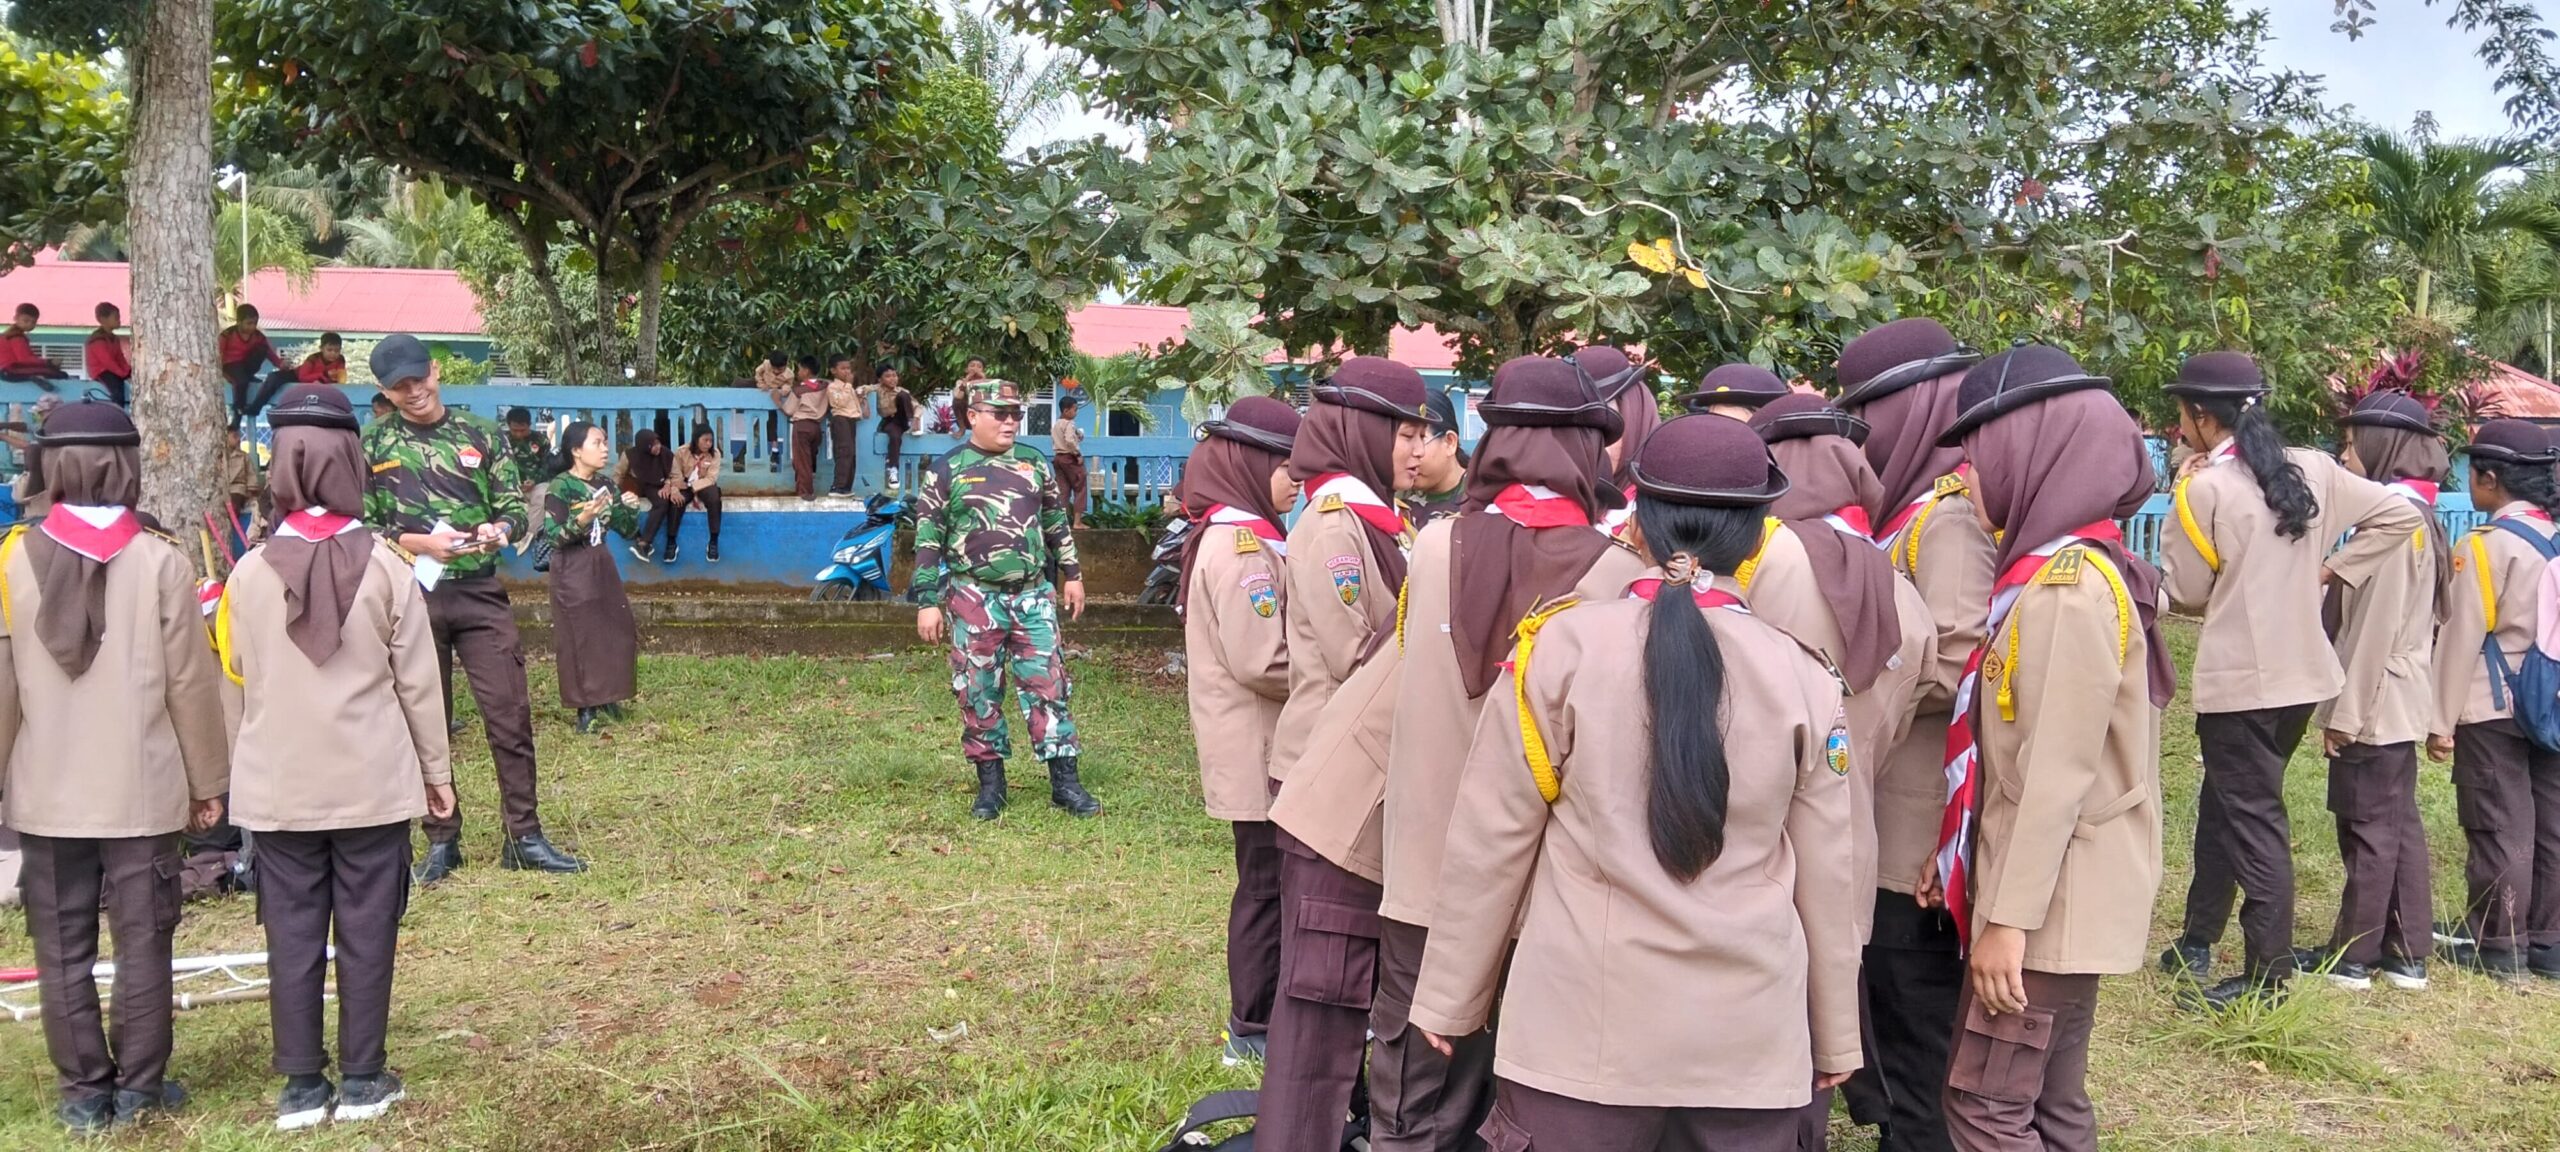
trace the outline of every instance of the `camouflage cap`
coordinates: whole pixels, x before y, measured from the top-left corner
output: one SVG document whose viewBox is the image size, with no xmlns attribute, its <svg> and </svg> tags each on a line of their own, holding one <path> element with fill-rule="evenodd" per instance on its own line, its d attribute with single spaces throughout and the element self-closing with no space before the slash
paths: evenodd
<svg viewBox="0 0 2560 1152">
<path fill-rule="evenodd" d="M 990 379 L 975 382 L 971 403 L 973 407 L 984 407 L 994 411 L 1008 409 L 1018 412 L 1024 407 L 1025 399 L 1023 387 L 1015 382 L 1001 379 Z"/>
</svg>

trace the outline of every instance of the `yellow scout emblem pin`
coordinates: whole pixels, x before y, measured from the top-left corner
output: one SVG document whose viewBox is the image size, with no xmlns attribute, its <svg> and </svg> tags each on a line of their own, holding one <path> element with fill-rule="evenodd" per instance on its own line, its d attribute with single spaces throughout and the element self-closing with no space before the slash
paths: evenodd
<svg viewBox="0 0 2560 1152">
<path fill-rule="evenodd" d="M 1827 764 L 1836 776 L 1845 776 L 1849 773 L 1851 765 L 1850 738 L 1845 727 L 1835 727 L 1825 740 L 1825 755 Z"/>
<path fill-rule="evenodd" d="M 1234 548 L 1236 555 L 1258 553 L 1261 548 L 1260 541 L 1251 529 L 1241 527 L 1235 530 Z"/>
<path fill-rule="evenodd" d="M 1339 493 L 1326 495 L 1317 506 L 1317 512 L 1331 512 L 1342 511 L 1345 507 L 1345 503 Z"/>
<path fill-rule="evenodd" d="M 2080 577 L 2084 552 L 2075 548 L 2062 551 L 2055 555 L 2038 579 L 2038 583 L 2045 585 L 2075 585 Z"/>
<path fill-rule="evenodd" d="M 1942 496 L 1960 493 L 1965 490 L 1965 482 L 1959 474 L 1949 473 L 1938 478 L 1933 486 L 1935 494 Z"/>
</svg>

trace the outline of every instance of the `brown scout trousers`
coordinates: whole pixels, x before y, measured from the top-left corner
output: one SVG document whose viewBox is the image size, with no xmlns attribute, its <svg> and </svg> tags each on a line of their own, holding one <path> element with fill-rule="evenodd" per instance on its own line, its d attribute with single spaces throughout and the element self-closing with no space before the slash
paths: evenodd
<svg viewBox="0 0 2560 1152">
<path fill-rule="evenodd" d="M 2370 967 L 2387 956 L 2424 960 L 2433 949 L 2429 848 L 2417 801 L 2418 748 L 2413 741 L 2385 745 L 2349 744 L 2330 763 L 2328 807 L 2335 816 L 2345 879 L 2336 926 L 2328 946 L 2347 962 Z"/>
<path fill-rule="evenodd" d="M 1644 1107 L 1597 1104 L 1539 1090 L 1506 1079 L 1497 1079 L 1493 1108 L 1479 1132 L 1491 1152 L 1752 1152 L 1800 1152 L 1799 1131 L 1809 1108 L 1757 1109 Z M 1815 1103 L 1827 1104 L 1829 1093 L 1820 1093 Z"/>
<path fill-rule="evenodd" d="M 1923 909 L 1910 894 L 1878 889 L 1872 937 L 1864 950 L 1861 974 L 1868 1063 L 1843 1086 L 1854 1120 L 1880 1127 L 1878 1152 L 1947 1152 L 1951 1147 L 1940 1110 L 1956 1019 L 1957 999 L 1967 975 L 1952 919 L 1941 909 Z"/>
<path fill-rule="evenodd" d="M 460 663 L 479 708 L 494 764 L 506 835 L 511 841 L 540 832 L 533 723 L 520 641 L 505 588 L 493 575 L 445 579 L 425 595 L 445 693 L 445 713 L 453 716 L 452 676 L 455 663 Z M 460 809 L 444 821 L 428 816 L 423 823 L 430 842 L 452 842 L 461 836 Z"/>
<path fill-rule="evenodd" d="M 827 423 L 832 461 L 832 480 L 829 491 L 834 494 L 847 494 L 852 493 L 857 476 L 858 454 L 858 417 L 831 415 Z"/>
<path fill-rule="evenodd" d="M 2457 726 L 2453 771 L 2458 813 L 2469 848 L 2466 869 L 2466 921 L 2473 929 L 2480 949 L 2521 954 L 2526 946 L 2560 946 L 2560 754 L 2537 749 L 2510 719 Z"/>
<path fill-rule="evenodd" d="M 1975 1000 L 1969 981 L 1960 998 L 1959 1021 L 1944 1097 L 1944 1115 L 1953 1146 L 1963 1152 L 2096 1152 L 2094 1111 L 2086 1090 L 2088 1046 L 2101 977 L 2094 974 L 2058 975 L 2028 970 L 2022 973 L 2029 1008 L 2022 1014 L 1989 1016 Z"/>
<path fill-rule="evenodd" d="M 2280 978 L 2291 972 L 2296 894 L 2288 817 L 2283 789 L 2287 762 L 2304 733 L 2314 706 L 2306 704 L 2273 709 L 2197 714 L 2196 729 L 2204 763 L 2193 856 L 2194 872 L 2186 904 L 2184 940 L 2209 945 L 2219 940 L 2231 913 L 2235 889 L 2244 897 L 2240 910 L 2247 975 Z"/>
<path fill-rule="evenodd" d="M 796 420 L 791 421 L 790 453 L 793 470 L 796 495 L 803 499 L 812 499 L 816 494 L 816 464 L 823 450 L 825 421 L 816 419 Z"/>
<path fill-rule="evenodd" d="M 123 1090 L 159 1099 L 172 1048 L 172 986 L 173 934 L 180 918 L 182 851 L 177 835 L 103 839 L 22 836 L 22 884 L 27 923 L 39 974 L 42 1026 L 64 1098 L 91 1099 Z M 112 1016 L 104 1030 L 92 967 L 97 963 L 101 899 L 111 889 L 105 908 L 116 960 Z"/>
<path fill-rule="evenodd" d="M 1443 1056 L 1409 1025 L 1409 1014 L 1430 930 L 1382 917 L 1377 965 L 1378 986 L 1369 1021 L 1373 1040 L 1369 1066 L 1372 1152 L 1459 1152 L 1474 1146 L 1474 1135 L 1485 1120 L 1492 1103 L 1494 1036 L 1489 1028 L 1464 1037 L 1448 1037 L 1453 1055 Z"/>
<path fill-rule="evenodd" d="M 1264 1035 L 1268 1030 L 1278 980 L 1281 943 L 1280 856 L 1274 837 L 1276 826 L 1268 821 L 1232 821 L 1237 877 L 1228 921 L 1227 956 L 1232 1011 L 1226 1028 L 1232 1036 Z"/>
<path fill-rule="evenodd" d="M 1376 977 L 1381 887 L 1330 863 L 1281 829 L 1274 828 L 1281 859 L 1281 952 L 1278 989 L 1271 1016 L 1254 1146 L 1258 1152 L 1338 1152 L 1362 1073 L 1366 1036 Z"/>
<path fill-rule="evenodd" d="M 383 1072 L 398 928 L 407 903 L 411 846 L 406 821 L 380 826 L 320 831 L 277 831 L 256 833 L 257 907 L 268 945 L 275 1072 L 287 1076 L 324 1073 L 330 1064 L 324 1040 L 324 998 L 329 967 L 326 952 L 335 931 L 342 1077 L 368 1076 Z"/>
</svg>

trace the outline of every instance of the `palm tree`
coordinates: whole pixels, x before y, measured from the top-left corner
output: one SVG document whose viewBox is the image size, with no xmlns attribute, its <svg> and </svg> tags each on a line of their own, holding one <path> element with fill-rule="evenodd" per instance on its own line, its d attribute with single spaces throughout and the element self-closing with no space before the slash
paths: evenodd
<svg viewBox="0 0 2560 1152">
<path fill-rule="evenodd" d="M 2433 313 L 2433 283 L 2438 272 L 2469 271 L 2487 250 L 2487 242 L 2508 233 L 2521 233 L 2547 244 L 2560 244 L 2560 209 L 2538 198 L 2491 196 L 2490 178 L 2530 162 L 2539 150 L 2525 140 L 2440 142 L 2426 137 L 2406 138 L 2370 131 L 2359 139 L 2359 150 L 2368 163 L 2369 194 L 2374 211 L 2371 228 L 2416 266 L 2412 311 L 2423 317 Z"/>
<path fill-rule="evenodd" d="M 1015 35 L 995 17 L 963 4 L 952 13 L 951 38 L 955 63 L 987 84 L 995 97 L 998 129 L 1010 150 L 1017 147 L 1021 133 L 1047 125 L 1076 101 L 1081 85 L 1076 58 L 1067 51 L 1048 48 L 1035 40 Z"/>
<path fill-rule="evenodd" d="M 246 276 L 267 269 L 280 269 L 297 288 L 309 286 L 316 262 L 308 247 L 312 237 L 306 222 L 254 201 L 244 207 L 236 200 L 222 202 L 216 221 L 214 250 L 216 286 L 226 298 L 238 301 Z M 245 270 L 243 236 L 244 226 L 247 233 Z"/>
<path fill-rule="evenodd" d="M 1152 431 L 1157 423 L 1156 414 L 1146 404 L 1158 389 L 1158 370 L 1148 357 L 1136 352 L 1126 352 L 1105 358 L 1079 352 L 1074 354 L 1073 377 L 1083 392 L 1090 407 L 1105 414 L 1119 413 L 1132 416 L 1142 432 Z"/>
<path fill-rule="evenodd" d="M 436 178 L 410 179 L 394 173 L 380 216 L 343 219 L 337 225 L 348 241 L 338 263 L 366 267 L 452 269 L 461 267 L 469 254 L 496 238 L 496 226 L 476 203 Z"/>
</svg>

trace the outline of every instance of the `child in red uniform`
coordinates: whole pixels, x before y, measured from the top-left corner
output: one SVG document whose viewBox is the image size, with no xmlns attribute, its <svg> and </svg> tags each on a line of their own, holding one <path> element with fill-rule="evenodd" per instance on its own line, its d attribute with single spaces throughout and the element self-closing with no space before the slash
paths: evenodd
<svg viewBox="0 0 2560 1152">
<path fill-rule="evenodd" d="M 64 378 L 66 374 L 35 350 L 30 334 L 39 321 L 39 311 L 34 304 L 21 304 L 16 307 L 13 323 L 0 331 L 0 380 L 37 382 L 49 391 L 54 388 L 53 381 Z"/>
</svg>

